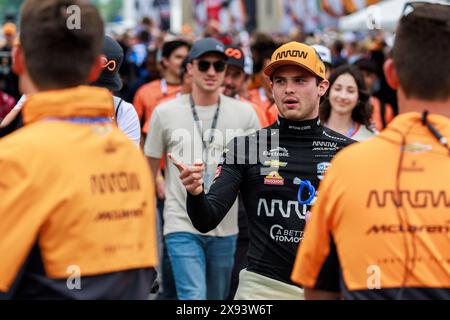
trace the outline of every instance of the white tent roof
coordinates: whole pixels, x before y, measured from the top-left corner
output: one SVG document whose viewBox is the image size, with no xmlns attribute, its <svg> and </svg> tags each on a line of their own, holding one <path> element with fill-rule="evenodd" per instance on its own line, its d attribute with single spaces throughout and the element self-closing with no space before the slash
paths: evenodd
<svg viewBox="0 0 450 320">
<path fill-rule="evenodd" d="M 374 5 L 370 6 L 355 13 L 341 18 L 339 19 L 338 28 L 342 31 L 366 31 L 374 29 L 379 29 L 387 31 L 394 31 L 402 13 L 405 3 L 419 0 L 386 0 Z M 440 0 L 427 2 L 435 2 L 449 4 L 449 0 L 444 1 Z"/>
</svg>

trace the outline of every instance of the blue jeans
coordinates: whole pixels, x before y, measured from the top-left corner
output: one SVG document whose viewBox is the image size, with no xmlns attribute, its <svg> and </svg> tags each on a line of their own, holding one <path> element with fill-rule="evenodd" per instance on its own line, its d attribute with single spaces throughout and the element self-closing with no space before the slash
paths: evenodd
<svg viewBox="0 0 450 320">
<path fill-rule="evenodd" d="M 234 257 L 237 235 L 225 237 L 218 237 L 206 236 L 185 232 L 177 232 L 165 235 L 165 240 L 168 253 L 171 262 L 177 294 L 179 300 L 224 300 L 228 295 L 230 284 L 231 274 L 234 262 Z"/>
</svg>

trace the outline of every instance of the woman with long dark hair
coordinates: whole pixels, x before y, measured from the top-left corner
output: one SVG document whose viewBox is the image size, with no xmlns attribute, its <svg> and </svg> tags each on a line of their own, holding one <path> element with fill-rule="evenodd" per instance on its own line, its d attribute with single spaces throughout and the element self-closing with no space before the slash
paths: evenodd
<svg viewBox="0 0 450 320">
<path fill-rule="evenodd" d="M 356 66 L 348 65 L 337 67 L 330 76 L 330 88 L 327 93 L 325 98 L 320 107 L 320 118 L 322 122 L 326 126 L 357 141 L 365 140 L 377 134 L 371 122 L 372 109 L 363 76 Z"/>
</svg>

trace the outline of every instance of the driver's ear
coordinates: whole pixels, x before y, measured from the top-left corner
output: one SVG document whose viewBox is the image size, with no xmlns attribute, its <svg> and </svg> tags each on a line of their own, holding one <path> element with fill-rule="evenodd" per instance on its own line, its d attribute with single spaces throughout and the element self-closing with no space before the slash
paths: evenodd
<svg viewBox="0 0 450 320">
<path fill-rule="evenodd" d="M 326 79 L 324 79 L 320 82 L 319 87 L 319 95 L 320 97 L 324 96 L 327 91 L 329 87 L 329 81 Z"/>
</svg>

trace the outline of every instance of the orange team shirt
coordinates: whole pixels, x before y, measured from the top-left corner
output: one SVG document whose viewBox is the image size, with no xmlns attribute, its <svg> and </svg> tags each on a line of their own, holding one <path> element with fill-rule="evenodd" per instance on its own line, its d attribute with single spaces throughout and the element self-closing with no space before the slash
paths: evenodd
<svg viewBox="0 0 450 320">
<path fill-rule="evenodd" d="M 381 113 L 381 107 L 380 100 L 374 96 L 370 97 L 370 101 L 373 107 L 372 120 L 372 121 L 375 125 L 376 129 L 379 131 L 384 130 L 383 125 Z M 393 109 L 391 105 L 386 103 L 385 106 L 385 112 L 384 116 L 386 125 L 390 123 L 393 119 L 395 115 L 394 114 Z"/>
<path fill-rule="evenodd" d="M 84 276 L 93 276 L 134 269 L 146 268 L 157 265 L 156 225 L 155 206 L 154 198 L 147 196 L 155 192 L 149 168 L 144 156 L 136 147 L 116 126 L 109 123 L 72 123 L 63 119 L 84 117 L 93 118 L 111 118 L 114 113 L 112 95 L 105 89 L 86 86 L 34 94 L 27 98 L 23 111 L 25 127 L 0 141 L 0 255 L 2 259 L 0 266 L 0 291 L 7 292 L 36 242 L 39 243 L 46 275 L 50 279 L 64 279 L 68 277 L 67 266 L 78 265 Z M 48 122 L 48 118 L 56 119 Z"/>
<path fill-rule="evenodd" d="M 145 134 L 143 135 L 148 135 L 150 123 L 151 121 L 151 116 L 154 109 L 159 105 L 176 98 L 181 95 L 181 92 L 178 92 L 170 96 L 164 97 L 160 100 L 156 106 L 152 109 L 152 111 L 142 127 L 142 132 Z M 165 169 L 165 155 L 161 158 L 160 163 L 160 169 Z"/>
<path fill-rule="evenodd" d="M 142 124 L 146 122 L 150 117 L 155 107 L 159 104 L 161 100 L 174 95 L 181 90 L 181 85 L 171 85 L 166 83 L 165 79 L 159 79 L 146 84 L 139 88 L 134 98 L 133 103 L 141 123 Z"/>
<path fill-rule="evenodd" d="M 239 96 L 240 97 L 238 97 L 240 101 L 245 102 L 250 104 L 256 113 L 260 124 L 262 129 L 263 128 L 264 128 L 272 124 L 273 123 L 269 123 L 269 122 L 265 113 L 265 112 L 254 103 L 249 100 Z"/>
<path fill-rule="evenodd" d="M 250 101 L 261 109 L 262 109 L 266 116 L 267 120 L 269 124 L 270 125 L 276 122 L 278 118 L 279 113 L 277 108 L 275 104 L 272 102 L 270 100 L 265 93 L 263 88 L 261 86 L 260 88 L 249 91 L 249 95 L 250 95 L 249 99 Z"/>
<path fill-rule="evenodd" d="M 176 93 L 166 97 L 163 97 L 153 109 L 149 116 L 142 127 L 142 132 L 146 135 L 147 135 L 149 131 L 149 127 L 151 120 L 151 116 L 154 109 L 161 104 L 165 103 L 165 102 L 169 101 L 178 97 L 183 94 L 180 92 L 178 92 Z"/>
<path fill-rule="evenodd" d="M 404 288 L 404 296 L 420 298 L 418 294 L 428 294 L 433 297 L 446 296 L 450 287 L 450 190 L 449 186 L 450 176 L 449 150 L 438 141 L 421 122 L 421 115 L 417 113 L 407 113 L 396 117 L 383 132 L 367 141 L 350 146 L 336 156 L 319 189 L 320 196 L 307 222 L 304 239 L 300 245 L 292 275 L 292 281 L 308 288 L 343 292 L 345 298 L 379 298 L 394 297 L 399 288 Z M 430 115 L 428 119 L 444 137 L 450 140 L 450 119 L 439 115 Z M 415 251 L 414 267 L 405 284 L 405 261 L 409 254 L 408 266 Z M 369 290 L 380 286 L 381 290 Z M 340 279 L 345 286 L 339 286 Z"/>
</svg>

